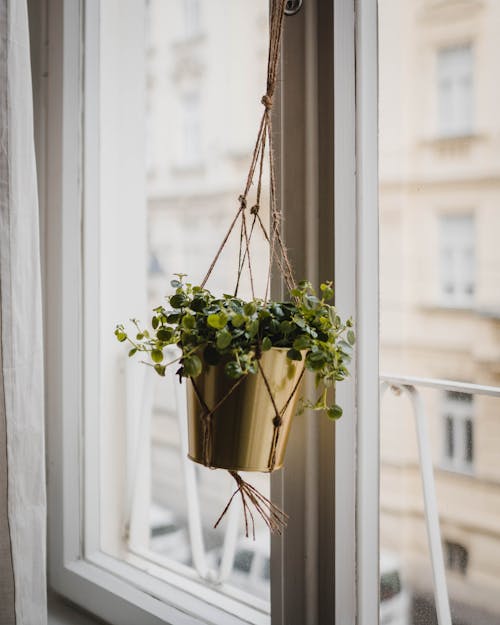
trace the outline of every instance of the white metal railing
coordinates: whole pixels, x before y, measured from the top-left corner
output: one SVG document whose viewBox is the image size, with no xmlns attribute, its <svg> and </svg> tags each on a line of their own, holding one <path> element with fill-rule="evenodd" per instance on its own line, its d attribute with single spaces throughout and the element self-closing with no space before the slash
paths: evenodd
<svg viewBox="0 0 500 625">
<path fill-rule="evenodd" d="M 418 387 L 423 387 L 443 391 L 453 391 L 467 394 L 491 396 L 500 398 L 500 388 L 447 380 L 388 375 L 381 375 L 381 401 L 384 393 L 387 389 L 406 393 L 411 401 L 416 428 L 418 447 L 420 471 L 422 483 L 427 534 L 433 574 L 434 590 L 437 617 L 439 625 L 451 625 L 451 618 L 442 546 L 436 493 L 429 435 L 428 433 L 425 406 Z"/>
<path fill-rule="evenodd" d="M 432 567 L 437 618 L 439 625 L 451 625 L 451 619 L 440 530 L 438 509 L 430 441 L 427 425 L 426 408 L 419 387 L 443 391 L 452 391 L 500 398 L 500 388 L 454 381 L 382 374 L 380 378 L 381 388 L 381 400 L 388 389 L 407 395 L 411 402 L 416 429 L 420 471 L 423 491 L 425 520 Z M 194 568 L 200 577 L 210 583 L 221 583 L 227 580 L 232 570 L 241 519 L 237 505 L 230 508 L 225 529 L 221 561 L 217 570 L 209 566 L 204 541 L 195 464 L 187 458 L 188 444 L 185 385 L 175 383 L 176 411 L 179 423 L 181 464 L 185 485 L 189 536 Z M 134 508 L 145 502 L 136 498 L 140 488 L 138 477 L 140 465 L 149 464 L 150 424 L 152 413 L 152 384 L 153 374 L 148 372 L 145 376 L 139 398 L 129 393 L 126 406 L 126 416 L 128 439 L 128 463 L 127 478 L 126 514 L 129 526 L 134 517 Z M 127 375 L 127 388 L 133 388 L 133 380 Z M 130 537 L 134 542 L 131 530 Z"/>
</svg>

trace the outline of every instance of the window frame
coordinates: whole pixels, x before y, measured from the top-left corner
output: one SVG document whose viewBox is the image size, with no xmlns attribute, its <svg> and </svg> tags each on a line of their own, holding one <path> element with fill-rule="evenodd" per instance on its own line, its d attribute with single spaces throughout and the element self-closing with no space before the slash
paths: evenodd
<svg viewBox="0 0 500 625">
<path fill-rule="evenodd" d="M 272 477 L 272 496 L 296 520 L 283 536 L 272 538 L 272 625 L 297 625 L 308 622 L 372 625 L 378 612 L 378 419 L 373 418 L 373 405 L 378 406 L 378 322 L 377 101 L 377 0 L 334 0 L 330 3 L 309 1 L 288 24 L 284 45 L 284 97 L 279 100 L 283 131 L 282 147 L 301 146 L 305 149 L 285 153 L 297 155 L 280 163 L 280 176 L 286 178 L 301 170 L 299 192 L 281 199 L 291 205 L 284 225 L 291 250 L 300 249 L 294 264 L 314 277 L 329 277 L 335 264 L 336 300 L 340 313 L 354 316 L 359 342 L 351 380 L 338 389 L 338 401 L 345 407 L 345 416 L 335 431 L 330 423 L 303 422 L 297 426 L 288 467 Z M 96 100 L 88 97 L 92 82 L 83 90 L 83 55 L 87 40 L 98 35 L 88 27 L 96 21 L 98 0 L 42 0 L 44 17 L 35 36 L 47 54 L 47 79 L 41 83 L 40 128 L 42 233 L 44 240 L 45 341 L 49 348 L 46 355 L 49 546 L 49 584 L 55 591 L 112 623 L 123 625 L 174 623 L 181 625 L 214 623 L 237 624 L 254 622 L 251 610 L 241 619 L 230 616 L 231 601 L 221 608 L 189 593 L 187 588 L 165 584 L 143 571 L 98 551 L 99 537 L 88 530 L 84 519 L 98 514 L 96 498 L 89 497 L 92 481 L 82 469 L 83 455 L 90 453 L 92 471 L 98 470 L 98 454 L 88 443 L 97 432 L 97 422 L 82 429 L 85 370 L 80 365 L 85 333 L 83 306 L 89 267 L 82 264 L 82 235 L 90 237 L 96 224 L 82 219 L 85 204 L 96 200 L 97 173 L 89 153 L 98 149 L 98 136 L 82 124 L 82 113 L 97 120 Z M 318 115 L 333 109 L 328 132 L 318 123 Z M 297 112 L 304 118 L 304 133 L 293 132 Z M 86 65 L 99 62 L 87 46 Z M 332 54 L 325 60 L 318 51 L 325 44 Z M 291 76 L 304 87 L 299 98 Z M 327 172 L 325 181 L 316 171 Z M 330 242 L 336 233 L 334 251 Z"/>
</svg>

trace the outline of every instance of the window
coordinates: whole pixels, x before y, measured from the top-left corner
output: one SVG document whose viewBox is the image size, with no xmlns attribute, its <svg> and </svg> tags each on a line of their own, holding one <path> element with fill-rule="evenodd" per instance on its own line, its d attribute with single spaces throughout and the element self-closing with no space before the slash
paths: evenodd
<svg viewBox="0 0 500 625">
<path fill-rule="evenodd" d="M 441 302 L 446 305 L 455 306 L 470 306 L 474 302 L 476 289 L 475 242 L 475 235 L 474 218 L 470 215 L 445 215 L 440 217 L 439 223 L 440 267 L 440 286 Z"/>
<path fill-rule="evenodd" d="M 474 413 L 474 401 L 472 395 L 458 392 L 449 391 L 444 394 L 442 410 L 444 439 L 443 452 L 443 466 L 454 470 L 470 472 L 472 468 L 474 459 L 473 419 Z"/>
<path fill-rule="evenodd" d="M 445 48 L 438 51 L 437 58 L 438 118 L 438 131 L 440 136 L 445 137 L 463 136 L 471 133 L 473 128 L 473 104 L 474 100 L 473 81 L 473 54 L 471 45 Z"/>
<path fill-rule="evenodd" d="M 202 132 L 201 115 L 202 111 L 200 95 L 197 91 L 192 93 L 188 93 L 181 97 L 181 115 L 182 119 L 181 126 L 182 137 L 181 141 L 182 145 L 181 156 L 180 162 L 183 167 L 195 167 L 199 165 L 201 161 L 202 151 Z"/>
<path fill-rule="evenodd" d="M 50 482 L 50 578 L 53 589 L 116 625 L 171 623 L 239 625 L 245 623 L 292 625 L 305 623 L 310 609 L 317 611 L 320 622 L 351 621 L 357 609 L 356 563 L 363 562 L 363 588 L 359 599 L 367 613 L 359 618 L 359 625 L 369 624 L 378 602 L 378 581 L 372 523 L 362 527 L 363 549 L 356 551 L 355 461 L 356 435 L 354 414 L 357 390 L 353 380 L 342 389 L 346 419 L 334 438 L 334 424 L 298 421 L 288 449 L 287 470 L 273 476 L 269 485 L 274 500 L 294 519 L 287 534 L 272 539 L 271 558 L 261 553 L 254 586 L 268 593 L 272 577 L 271 603 L 243 589 L 210 581 L 194 572 L 191 545 L 172 556 L 172 543 L 182 547 L 186 536 L 186 517 L 168 499 L 188 478 L 166 461 L 160 445 L 178 453 L 181 431 L 176 426 L 175 387 L 163 387 L 163 396 L 152 397 L 157 409 L 154 422 L 147 419 L 151 412 L 150 382 L 129 370 L 129 363 L 110 341 L 114 324 L 125 314 L 147 315 L 150 296 L 184 257 L 193 263 L 208 252 L 205 225 L 221 233 L 225 207 L 240 189 L 222 186 L 240 175 L 238 159 L 224 163 L 224 149 L 211 142 L 211 152 L 217 156 L 205 181 L 178 174 L 162 150 L 176 151 L 171 100 L 160 128 L 155 125 L 158 110 L 151 105 L 148 136 L 155 135 L 153 176 L 146 177 L 144 101 L 146 49 L 151 70 L 159 76 L 154 92 L 165 90 L 165 76 L 175 76 L 168 58 L 144 41 L 145 8 L 163 11 L 174 2 L 103 3 L 49 0 L 48 18 L 34 28 L 48 24 L 49 33 L 40 32 L 40 42 L 51 41 L 47 101 L 47 155 L 46 244 L 48 375 Z M 376 127 L 367 125 L 359 137 L 355 130 L 354 2 L 333 21 L 333 3 L 316 3 L 321 36 L 305 37 L 305 11 L 300 11 L 287 35 L 287 52 L 297 51 L 307 65 L 284 62 L 280 81 L 282 133 L 277 117 L 275 150 L 280 153 L 281 198 L 288 211 L 284 227 L 299 276 L 314 270 L 329 278 L 333 271 L 333 126 L 344 137 L 335 148 L 335 162 L 340 162 L 335 192 L 340 243 L 334 250 L 348 260 L 336 263 L 337 302 L 343 316 L 355 315 L 356 248 L 357 244 L 354 162 L 356 136 L 373 170 Z M 230 30 L 229 18 L 242 10 L 254 44 L 267 24 L 267 0 L 257 3 L 228 0 L 214 26 Z M 364 49 L 370 88 L 365 102 L 372 112 L 376 90 L 374 13 L 372 8 L 355 13 L 371 34 Z M 376 358 L 363 380 L 365 406 L 357 410 L 371 428 L 378 383 Z M 332 96 L 333 67 L 316 65 L 316 46 L 320 40 L 328 53 L 319 57 L 333 62 L 333 22 L 342 48 L 335 57 L 335 120 Z M 376 510 L 373 463 L 363 464 L 369 480 L 363 494 L 371 511 Z M 334 506 L 338 506 L 336 530 L 344 555 L 335 555 L 331 529 Z M 376 326 L 376 301 L 367 295 L 366 327 Z M 359 363 L 365 363 L 376 339 L 376 332 L 365 330 L 367 350 L 360 350 Z M 210 506 L 222 490 L 216 484 L 204 491 L 203 505 Z M 375 248 L 363 258 L 365 280 L 375 266 Z M 335 566 L 342 571 L 341 582 L 334 605 L 332 587 Z M 318 102 L 323 101 L 322 133 L 312 121 Z M 333 500 L 335 445 L 338 449 L 338 498 Z M 225 116 L 219 97 L 207 103 L 216 116 Z M 322 74 L 325 78 L 317 95 L 308 77 Z M 157 36 L 166 20 L 151 20 L 149 30 Z M 373 205 L 366 201 L 361 211 L 374 222 Z M 240 42 L 221 38 L 215 43 L 240 49 Z M 314 163 L 321 161 L 328 174 L 316 177 Z M 239 55 L 217 54 L 216 58 L 239 62 Z M 321 233 L 313 233 L 321 213 Z M 189 213 L 197 200 L 198 218 Z M 363 445 L 367 447 L 372 435 L 367 431 Z M 253 48 L 245 59 L 254 64 Z M 312 608 L 306 596 L 318 598 Z M 208 551 L 217 548 L 207 540 Z M 183 232 L 192 235 L 187 244 Z"/>
<path fill-rule="evenodd" d="M 200 0 L 183 0 L 184 10 L 184 30 L 186 39 L 190 39 L 198 35 L 200 31 Z"/>
<path fill-rule="evenodd" d="M 445 541 L 444 546 L 445 544 L 446 565 L 449 570 L 456 572 L 462 575 L 466 575 L 467 571 L 469 557 L 467 549 L 462 545 L 458 543 L 446 540 Z"/>
</svg>

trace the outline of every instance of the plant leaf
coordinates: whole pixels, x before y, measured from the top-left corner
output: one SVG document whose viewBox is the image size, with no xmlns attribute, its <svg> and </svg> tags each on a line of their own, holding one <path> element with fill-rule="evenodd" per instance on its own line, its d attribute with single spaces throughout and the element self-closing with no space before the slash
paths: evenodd
<svg viewBox="0 0 500 625">
<path fill-rule="evenodd" d="M 200 375 L 202 370 L 202 363 L 200 359 L 197 355 L 192 355 L 183 359 L 182 363 L 184 371 L 184 375 L 190 377 L 194 378 Z"/>
</svg>

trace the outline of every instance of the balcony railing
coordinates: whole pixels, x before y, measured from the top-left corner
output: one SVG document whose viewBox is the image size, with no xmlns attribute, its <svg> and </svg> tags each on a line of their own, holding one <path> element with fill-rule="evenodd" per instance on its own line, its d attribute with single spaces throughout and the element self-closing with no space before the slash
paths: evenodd
<svg viewBox="0 0 500 625">
<path fill-rule="evenodd" d="M 439 625 L 452 625 L 443 554 L 437 500 L 430 441 L 427 425 L 427 417 L 425 405 L 419 388 L 429 388 L 445 392 L 450 391 L 473 395 L 480 395 L 500 398 L 500 388 L 459 382 L 455 381 L 390 375 L 381 375 L 381 401 L 384 392 L 390 389 L 397 393 L 403 393 L 407 394 L 411 402 L 416 429 L 420 472 L 422 482 L 426 528 L 433 575 L 435 604 L 437 617 Z"/>
</svg>

